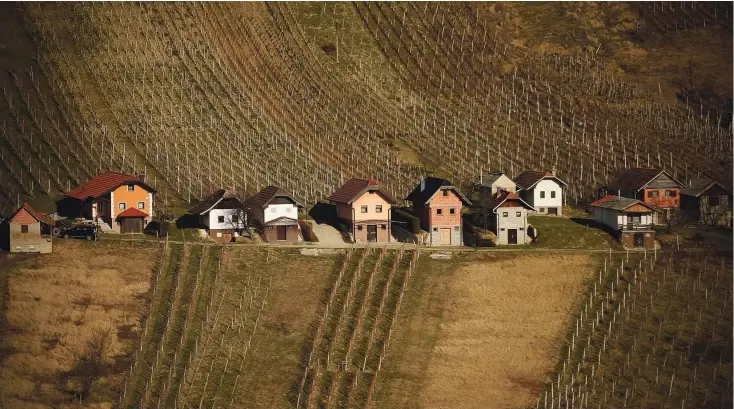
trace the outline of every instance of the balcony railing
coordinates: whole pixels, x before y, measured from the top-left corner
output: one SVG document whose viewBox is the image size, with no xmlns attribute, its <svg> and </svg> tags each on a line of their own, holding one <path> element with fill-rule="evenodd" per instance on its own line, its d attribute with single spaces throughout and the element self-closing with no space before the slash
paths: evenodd
<svg viewBox="0 0 734 409">
<path fill-rule="evenodd" d="M 623 224 L 618 226 L 619 230 L 626 231 L 640 231 L 653 230 L 653 224 L 630 223 L 626 223 L 628 224 Z"/>
</svg>

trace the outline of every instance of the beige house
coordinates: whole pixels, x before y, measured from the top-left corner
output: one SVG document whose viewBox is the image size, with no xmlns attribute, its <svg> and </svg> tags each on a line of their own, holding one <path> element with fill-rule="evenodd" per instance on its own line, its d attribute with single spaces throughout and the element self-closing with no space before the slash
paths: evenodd
<svg viewBox="0 0 734 409">
<path fill-rule="evenodd" d="M 517 188 L 515 182 L 502 172 L 491 172 L 481 177 L 480 183 L 474 185 L 474 189 L 479 195 L 479 202 L 483 207 L 487 207 L 493 200 L 497 193 L 503 191 L 512 193 L 516 192 Z"/>
<path fill-rule="evenodd" d="M 355 242 L 391 242 L 391 207 L 397 203 L 375 180 L 350 179 L 338 189 L 327 200 L 336 206 L 337 214 L 340 219 L 348 224 Z"/>
<path fill-rule="evenodd" d="M 52 240 L 50 232 L 51 221 L 46 218 L 44 213 L 37 212 L 26 203 L 14 212 L 8 219 L 6 228 L 8 231 L 8 243 L 10 252 L 52 253 Z"/>
</svg>

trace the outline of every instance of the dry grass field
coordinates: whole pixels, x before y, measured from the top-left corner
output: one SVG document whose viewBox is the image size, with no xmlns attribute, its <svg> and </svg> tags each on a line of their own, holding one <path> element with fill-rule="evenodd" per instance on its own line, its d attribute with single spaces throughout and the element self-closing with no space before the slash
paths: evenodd
<svg viewBox="0 0 734 409">
<path fill-rule="evenodd" d="M 145 306 L 153 257 L 153 247 L 122 248 L 102 243 L 93 244 L 59 239 L 54 244 L 54 254 L 34 256 L 3 255 L 1 273 L 6 276 L 9 298 L 1 332 L 0 407 L 19 409 L 80 407 L 72 400 L 84 387 L 85 377 L 80 375 L 90 369 L 93 348 L 102 352 L 98 375 L 89 394 L 88 407 L 110 407 L 108 402 L 116 397 L 114 393 L 129 366 L 132 351 L 138 340 L 135 334 L 139 327 L 140 315 Z"/>
<path fill-rule="evenodd" d="M 460 260 L 441 261 L 422 258 L 417 269 L 412 287 L 406 294 L 406 313 L 400 317 L 399 328 L 385 367 L 386 374 L 378 388 L 378 407 L 425 408 L 492 408 L 525 407 L 534 404 L 546 381 L 546 374 L 552 370 L 557 361 L 558 352 L 586 279 L 593 270 L 592 260 L 585 255 L 515 256 L 485 254 L 460 256 Z"/>
</svg>

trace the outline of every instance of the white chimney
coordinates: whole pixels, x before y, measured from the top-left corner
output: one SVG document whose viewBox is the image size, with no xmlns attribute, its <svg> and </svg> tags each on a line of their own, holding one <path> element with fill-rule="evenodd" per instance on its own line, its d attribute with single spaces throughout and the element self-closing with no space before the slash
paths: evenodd
<svg viewBox="0 0 734 409">
<path fill-rule="evenodd" d="M 420 190 L 421 192 L 425 190 L 425 178 L 423 178 L 421 179 Z"/>
<path fill-rule="evenodd" d="M 556 170 L 555 166 L 554 166 L 551 171 L 552 176 L 556 176 Z"/>
</svg>

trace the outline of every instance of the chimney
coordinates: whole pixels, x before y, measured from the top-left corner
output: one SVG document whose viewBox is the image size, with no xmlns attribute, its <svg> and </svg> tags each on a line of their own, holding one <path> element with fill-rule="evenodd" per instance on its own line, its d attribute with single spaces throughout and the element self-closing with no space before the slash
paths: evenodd
<svg viewBox="0 0 734 409">
<path fill-rule="evenodd" d="M 141 182 L 145 183 L 145 175 L 143 174 L 138 174 L 137 177 Z"/>
<path fill-rule="evenodd" d="M 556 170 L 555 165 L 551 170 L 551 174 L 552 176 L 556 176 Z"/>
<path fill-rule="evenodd" d="M 620 197 L 621 197 L 621 190 L 618 190 L 618 192 L 617 196 Z"/>
<path fill-rule="evenodd" d="M 421 181 L 420 186 L 420 190 L 421 192 L 425 190 L 425 178 L 422 178 Z"/>
</svg>

